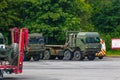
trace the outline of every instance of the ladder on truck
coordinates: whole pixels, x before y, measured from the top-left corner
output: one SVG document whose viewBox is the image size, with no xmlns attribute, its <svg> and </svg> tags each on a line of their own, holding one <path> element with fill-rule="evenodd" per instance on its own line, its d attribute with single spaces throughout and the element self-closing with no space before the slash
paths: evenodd
<svg viewBox="0 0 120 80">
<path fill-rule="evenodd" d="M 17 28 L 12 28 L 11 30 L 12 40 L 12 44 L 16 43 L 17 45 L 18 43 L 18 49 L 17 47 L 18 53 L 17 51 L 16 55 L 17 53 L 16 64 L 14 64 L 14 65 L 9 63 L 9 60 L 8 63 L 1 63 L 0 68 L 0 79 L 4 78 L 3 77 L 3 73 L 5 72 L 10 74 L 13 73 L 17 74 L 22 73 L 23 66 L 23 62 L 24 52 L 25 46 L 27 49 L 28 43 L 28 29 L 26 28 L 21 28 L 19 33 L 19 29 Z M 13 61 L 16 61 L 14 59 L 13 57 Z"/>
</svg>

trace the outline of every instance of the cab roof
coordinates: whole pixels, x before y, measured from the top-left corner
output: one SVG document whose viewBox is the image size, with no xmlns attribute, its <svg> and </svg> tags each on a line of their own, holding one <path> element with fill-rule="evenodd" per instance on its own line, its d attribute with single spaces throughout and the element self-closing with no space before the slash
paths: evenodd
<svg viewBox="0 0 120 80">
<path fill-rule="evenodd" d="M 42 37 L 42 34 L 38 33 L 33 33 L 29 34 L 29 37 Z"/>
<path fill-rule="evenodd" d="M 79 32 L 77 36 L 77 37 L 80 36 L 93 37 L 99 37 L 99 33 L 97 32 Z"/>
</svg>

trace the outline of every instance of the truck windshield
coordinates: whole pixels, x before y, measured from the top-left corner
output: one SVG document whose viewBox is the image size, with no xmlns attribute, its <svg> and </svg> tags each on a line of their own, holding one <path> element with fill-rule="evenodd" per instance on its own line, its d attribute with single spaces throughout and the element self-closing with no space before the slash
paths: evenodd
<svg viewBox="0 0 120 80">
<path fill-rule="evenodd" d="M 86 43 L 100 43 L 100 38 L 98 37 L 87 37 L 86 39 Z"/>
<path fill-rule="evenodd" d="M 29 38 L 29 44 L 44 44 L 44 39 L 42 38 Z"/>
<path fill-rule="evenodd" d="M 4 39 L 0 38 L 0 44 L 4 44 L 3 40 Z"/>
</svg>

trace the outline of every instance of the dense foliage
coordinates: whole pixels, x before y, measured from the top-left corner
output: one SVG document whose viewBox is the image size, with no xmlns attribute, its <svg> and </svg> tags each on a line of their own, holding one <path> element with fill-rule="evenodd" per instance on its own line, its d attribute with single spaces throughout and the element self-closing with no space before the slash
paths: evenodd
<svg viewBox="0 0 120 80">
<path fill-rule="evenodd" d="M 99 31 L 101 34 L 101 38 L 102 36 L 105 40 L 107 44 L 107 48 L 110 49 L 111 47 L 111 39 L 114 38 L 120 38 L 120 0 L 97 0 L 91 1 L 93 0 L 87 0 L 88 2 L 89 3 L 90 3 L 93 9 L 94 10 L 92 14 L 91 21 L 93 24 L 95 29 Z"/>
<path fill-rule="evenodd" d="M 77 31 L 82 29 L 82 31 L 98 31 L 101 35 L 101 37 L 105 39 L 109 50 L 110 48 L 111 42 L 111 38 L 119 38 L 120 36 L 120 22 L 119 24 L 120 18 L 120 1 L 118 0 L 0 0 L 0 30 L 7 36 L 6 31 L 10 31 L 8 30 L 12 27 L 19 27 L 19 28 L 24 26 L 29 28 L 29 32 L 31 33 L 36 32 L 43 33 L 43 34 L 47 39 L 48 37 L 49 42 L 56 44 L 64 44 L 65 40 L 65 31 L 68 30 Z"/>
</svg>

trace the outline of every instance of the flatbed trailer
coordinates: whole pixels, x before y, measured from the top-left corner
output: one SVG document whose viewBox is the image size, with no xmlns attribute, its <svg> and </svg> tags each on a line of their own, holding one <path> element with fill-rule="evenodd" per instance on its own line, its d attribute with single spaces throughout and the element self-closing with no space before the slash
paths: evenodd
<svg viewBox="0 0 120 80">
<path fill-rule="evenodd" d="M 65 45 L 45 45 L 46 49 L 46 51 L 44 53 L 44 59 L 56 59 L 54 58 L 58 57 L 58 59 L 63 59 L 64 55 L 65 54 L 63 54 L 65 49 L 66 49 Z"/>
</svg>

